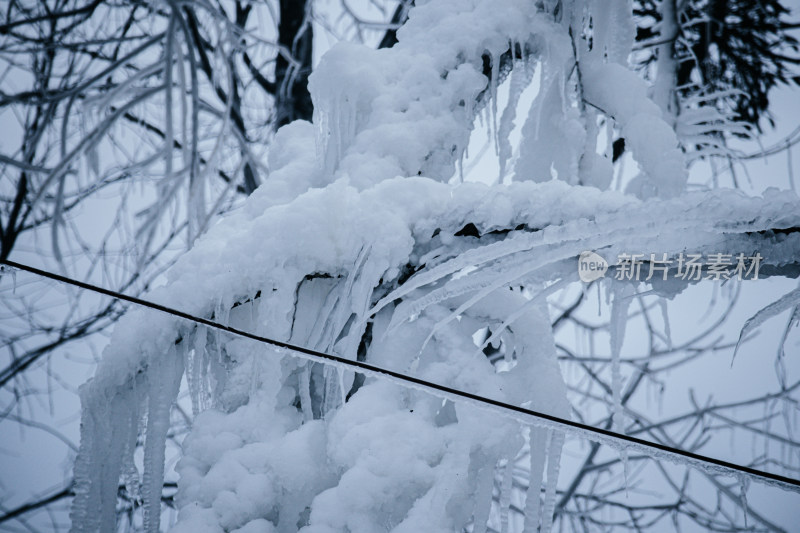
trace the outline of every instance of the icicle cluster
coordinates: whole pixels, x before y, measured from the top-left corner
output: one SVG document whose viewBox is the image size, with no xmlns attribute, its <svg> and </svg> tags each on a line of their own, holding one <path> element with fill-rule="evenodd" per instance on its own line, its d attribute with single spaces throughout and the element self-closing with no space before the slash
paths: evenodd
<svg viewBox="0 0 800 533">
<path fill-rule="evenodd" d="M 430 380 L 563 416 L 569 413 L 545 314 L 537 301 L 507 288 L 511 283 L 534 286 L 555 273 L 575 280 L 577 269 L 566 272 L 561 264 L 586 249 L 642 251 L 651 245 L 675 253 L 688 244 L 698 251 L 718 246 L 722 233 L 745 249 L 749 232 L 798 223 L 799 202 L 782 194 L 754 200 L 732 193 L 691 194 L 679 200 L 641 203 L 620 195 L 553 182 L 513 184 L 507 187 L 466 184 L 456 187 L 419 178 L 390 180 L 362 193 L 341 184 L 307 193 L 289 205 L 274 207 L 250 219 L 244 211 L 214 228 L 172 271 L 170 284 L 152 294 L 154 300 L 204 316 L 214 316 L 244 329 L 355 358 L 367 326 L 372 340 L 364 357 L 374 364 L 415 373 Z M 141 414 L 147 413 L 142 494 L 153 524 L 163 469 L 164 427 L 185 361 L 198 406 L 206 394 L 214 408 L 198 415 L 180 466 L 180 528 L 214 531 L 243 526 L 242 520 L 266 520 L 285 532 L 305 522 L 311 531 L 349 515 L 355 521 L 384 517 L 397 527 L 437 513 L 444 530 L 476 519 L 471 515 L 486 494 L 473 492 L 499 461 L 513 460 L 523 445 L 517 425 L 500 423 L 498 418 L 378 381 L 363 383 L 343 406 L 341 398 L 353 390 L 354 376 L 289 358 L 280 359 L 268 348 L 246 340 L 226 338 L 157 313 L 135 310 L 120 322 L 95 378 L 83 388 L 83 438 L 75 470 L 77 494 L 73 514 L 75 531 L 102 531 L 113 521 L 117 482 L 132 453 Z M 472 341 L 473 333 L 487 326 L 502 339 L 516 366 L 498 375 Z M 771 256 L 777 263 L 791 261 L 800 248 L 788 240 Z M 541 435 L 534 440 L 531 462 L 533 484 L 541 467 Z M 237 515 L 224 518 L 231 501 L 251 502 L 248 490 L 260 495 Z M 468 222 L 474 224 L 483 238 L 453 236 Z M 525 226 L 541 231 L 518 230 L 493 238 L 492 230 Z M 365 501 L 352 495 L 366 478 L 374 481 L 363 488 Z M 399 285 L 406 269 L 425 268 Z M 664 223 L 686 231 L 662 235 Z M 271 231 L 280 224 L 294 229 L 291 234 Z M 397 502 L 395 510 L 386 515 L 386 502 Z M 630 217 L 641 223 L 631 231 Z M 390 485 L 400 492 L 379 492 Z M 373 472 L 376 464 L 390 470 Z"/>
</svg>

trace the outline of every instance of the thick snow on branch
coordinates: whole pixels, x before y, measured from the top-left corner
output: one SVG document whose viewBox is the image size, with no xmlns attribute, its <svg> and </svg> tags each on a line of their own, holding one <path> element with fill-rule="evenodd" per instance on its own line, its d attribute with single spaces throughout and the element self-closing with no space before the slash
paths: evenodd
<svg viewBox="0 0 800 533">
<path fill-rule="evenodd" d="M 372 318 L 369 362 L 405 372 L 417 361 L 415 373 L 427 379 L 563 416 L 568 414 L 563 387 L 552 348 L 546 316 L 534 307 L 516 319 L 527 326 L 513 329 L 508 348 L 516 350 L 517 367 L 499 375 L 473 345 L 472 334 L 484 327 L 495 327 L 528 301 L 522 293 L 507 290 L 510 284 L 535 286 L 554 276 L 577 279 L 577 255 L 585 249 L 626 251 L 656 249 L 675 254 L 688 246 L 697 251 L 737 252 L 725 247 L 761 230 L 800 226 L 800 201 L 790 197 L 746 198 L 735 192 L 692 194 L 676 200 L 643 202 L 620 195 L 556 182 L 492 186 L 466 184 L 455 187 L 424 178 L 389 180 L 362 192 L 341 183 L 306 193 L 288 205 L 273 207 L 250 219 L 244 211 L 220 223 L 171 271 L 169 284 L 149 296 L 157 301 L 196 314 L 219 317 L 219 308 L 234 308 L 228 321 L 257 333 L 355 357 L 367 319 Z M 303 446 L 316 446 L 321 431 L 330 453 L 345 453 L 332 467 L 319 450 L 311 476 L 315 484 L 301 502 L 273 501 L 280 509 L 312 508 L 311 523 L 358 515 L 355 509 L 336 514 L 359 482 L 337 474 L 368 468 L 346 454 L 372 450 L 363 461 L 390 466 L 388 456 L 427 463 L 427 467 L 409 476 L 405 497 L 414 499 L 396 510 L 398 523 L 407 518 L 416 499 L 450 489 L 458 468 L 488 468 L 501 458 L 512 458 L 517 450 L 491 446 L 481 467 L 473 465 L 475 451 L 463 450 L 443 464 L 439 453 L 454 445 L 484 448 L 487 424 L 498 434 L 516 435 L 517 427 L 498 428 L 496 416 L 485 420 L 462 405 L 455 408 L 458 430 L 443 422 L 447 409 L 422 393 L 404 393 L 399 386 L 368 382 L 336 413 L 326 414 L 317 398 L 327 393 L 323 383 L 335 379 L 339 395 L 350 390 L 353 376 L 326 376 L 305 363 L 275 360 L 265 348 L 240 340 L 218 339 L 211 359 L 218 365 L 216 411 L 198 417 L 180 471 L 186 482 L 179 498 L 192 525 L 200 512 L 207 518 L 225 487 L 211 474 L 225 452 L 221 444 L 199 444 L 204 430 L 244 451 L 247 443 L 286 447 L 285 438 L 309 439 Z M 76 470 L 80 499 L 76 504 L 76 525 L 80 516 L 107 516 L 115 498 L 93 481 L 106 478 L 108 490 L 120 471 L 121 450 L 131 451 L 129 429 L 142 407 L 154 420 L 167 401 L 161 361 L 176 357 L 202 363 L 194 326 L 156 313 L 135 309 L 120 322 L 93 381 L 83 387 L 84 435 Z M 480 276 L 488 281 L 471 289 L 415 308 L 416 314 L 387 330 L 395 312 L 438 289 Z M 800 241 L 791 235 L 782 241 L 782 256 L 764 256 L 771 265 L 793 263 L 799 255 Z M 295 405 L 295 395 L 313 417 L 341 424 L 340 434 L 307 425 Z M 430 449 L 413 446 L 413 456 L 404 456 L 397 444 L 402 432 L 420 439 L 431 431 Z M 274 476 L 272 461 L 252 468 L 270 480 L 277 497 L 293 475 Z M 341 501 L 328 508 L 313 499 L 325 489 L 342 490 Z M 468 299 L 473 300 L 457 322 L 442 322 Z M 471 222 L 483 237 L 453 236 Z M 164 446 L 160 433 L 147 431 L 148 446 Z M 144 467 L 149 476 L 160 476 L 158 456 Z M 441 519 L 449 524 L 469 518 L 469 509 Z M 398 484 L 397 470 L 379 472 L 385 483 Z M 219 427 L 221 418 L 237 425 L 230 437 Z M 350 452 L 343 451 L 349 431 L 356 431 Z M 378 517 L 378 500 L 362 513 Z M 420 345 L 434 328 L 438 331 L 427 346 Z M 272 516 L 261 509 L 240 516 Z M 399 284 L 408 268 L 420 271 Z M 260 292 L 260 299 L 232 307 Z M 460 495 L 466 510 L 472 495 Z M 363 422 L 348 421 L 348 416 L 363 416 Z M 220 473 L 230 471 L 230 465 L 219 464 Z M 426 473 L 435 464 L 450 466 Z M 101 437 L 111 434 L 111 447 Z M 238 487 L 240 475 L 229 480 Z M 401 502 L 400 494 L 387 499 Z"/>
<path fill-rule="evenodd" d="M 372 50 L 362 45 L 340 44 L 329 51 L 310 79 L 310 88 L 315 104 L 315 122 L 318 126 L 325 173 L 330 176 L 344 177 L 361 189 L 389 177 L 423 175 L 446 182 L 453 174 L 454 164 L 463 154 L 468 142 L 478 95 L 486 88 L 487 80 L 481 71 L 483 57 L 487 55 L 496 66 L 500 57 L 513 44 L 530 42 L 543 28 L 554 34 L 553 25 L 526 0 L 499 0 L 492 2 L 479 2 L 472 0 L 447 0 L 428 3 L 410 12 L 409 21 L 398 32 L 399 44 L 389 49 Z"/>
</svg>

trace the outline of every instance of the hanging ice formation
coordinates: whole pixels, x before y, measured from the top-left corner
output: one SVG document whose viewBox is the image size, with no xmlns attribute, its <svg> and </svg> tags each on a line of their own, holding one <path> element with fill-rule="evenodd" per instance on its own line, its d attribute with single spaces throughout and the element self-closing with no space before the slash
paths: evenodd
<svg viewBox="0 0 800 533">
<path fill-rule="evenodd" d="M 336 45 L 322 60 L 311 81 L 316 124 L 293 123 L 278 131 L 270 155 L 271 176 L 241 208 L 216 225 L 171 269 L 166 285 L 148 293 L 148 299 L 260 334 L 415 375 L 449 386 L 568 418 L 570 411 L 556 357 L 546 302 L 508 288 L 521 285 L 545 291 L 553 280 L 576 281 L 575 257 L 584 250 L 673 252 L 718 247 L 723 236 L 730 249 L 747 250 L 754 231 L 800 224 L 798 200 L 780 193 L 754 200 L 731 192 L 694 193 L 671 199 L 681 192 L 686 176 L 674 131 L 659 118 L 659 108 L 648 99 L 642 82 L 624 67 L 632 29 L 625 6 L 609 12 L 595 27 L 604 53 L 579 49 L 584 96 L 610 113 L 632 139 L 646 121 L 658 121 L 651 143 L 631 146 L 645 173 L 640 189 L 661 197 L 647 200 L 575 185 L 575 176 L 604 170 L 603 156 L 583 153 L 591 145 L 569 81 L 569 26 L 597 2 L 559 2 L 566 13 L 560 20 L 530 0 L 434 0 L 414 9 L 394 48 L 376 51 L 355 45 Z M 545 424 L 524 430 L 514 421 L 412 389 L 290 357 L 255 342 L 222 334 L 161 314 L 135 308 L 119 321 L 94 378 L 82 387 L 81 448 L 75 464 L 75 498 L 71 515 L 75 532 L 112 531 L 120 477 L 132 488 L 140 484 L 147 532 L 158 531 L 165 442 L 171 405 L 185 374 L 197 415 L 177 469 L 179 518 L 173 532 L 453 532 L 472 524 L 475 531 L 485 530 L 492 515 L 492 488 L 496 466 L 516 464 L 528 453 L 529 484 L 524 512 L 527 533 L 551 527 L 563 433 Z M 510 45 L 523 51 L 529 69 L 540 68 L 541 90 L 524 126 L 520 160 L 509 185 L 447 184 L 470 136 L 476 99 L 488 85 L 481 69 L 486 54 L 497 64 Z M 499 373 L 472 340 L 478 330 L 502 340 L 508 369 Z M 800 245 L 791 237 L 763 253 L 778 265 L 792 260 Z M 507 138 L 514 115 L 502 115 L 496 130 L 502 160 L 509 160 Z M 140 430 L 144 430 L 144 471 L 139 481 L 132 457 Z M 558 120 L 564 131 L 544 130 Z"/>
</svg>

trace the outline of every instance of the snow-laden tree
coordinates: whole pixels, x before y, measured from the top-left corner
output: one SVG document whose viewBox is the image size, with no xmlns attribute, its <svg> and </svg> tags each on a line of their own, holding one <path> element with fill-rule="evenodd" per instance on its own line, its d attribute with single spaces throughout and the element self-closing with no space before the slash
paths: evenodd
<svg viewBox="0 0 800 533">
<path fill-rule="evenodd" d="M 391 42 L 393 17 L 404 16 L 395 1 L 379 1 L 349 10 L 340 2 L 211 0 L 207 2 L 60 0 L 3 1 L 0 22 L 0 260 L 11 258 L 134 295 L 148 289 L 217 217 L 242 202 L 269 173 L 265 153 L 278 126 L 313 115 L 306 82 L 312 66 L 314 37 L 361 40 L 372 46 Z M 126 308 L 124 303 L 27 277 L 16 284 L 0 266 L 0 432 L 5 438 L 0 459 L 14 461 L 16 450 L 28 451 L 26 438 L 47 440 L 56 435 L 58 449 L 47 450 L 48 465 L 72 461 L 78 422 L 63 422 L 78 415 L 77 388 L 94 369 L 95 358 L 85 358 L 107 342 L 105 335 Z M 0 496 L 0 527 L 23 523 L 36 528 L 52 509 L 63 518 L 72 493 L 70 472 L 53 467 L 50 474 L 24 484 L 10 482 Z M 29 468 L 41 467 L 41 457 L 25 456 Z M 119 512 L 134 509 L 131 500 Z"/>
<path fill-rule="evenodd" d="M 625 1 L 434 0 L 416 3 L 393 48 L 376 50 L 357 44 L 337 44 L 326 54 L 309 80 L 314 107 L 314 123 L 295 122 L 280 128 L 269 150 L 270 177 L 237 209 L 216 225 L 169 271 L 167 284 L 148 293 L 153 301 L 247 331 L 359 361 L 564 418 L 577 416 L 559 366 L 554 330 L 573 312 L 569 308 L 554 320 L 547 298 L 578 282 L 577 256 L 590 249 L 609 259 L 623 254 L 660 252 L 671 259 L 686 251 L 763 257 L 762 275 L 798 275 L 800 199 L 778 191 L 756 199 L 731 190 L 687 190 L 689 160 L 731 153 L 724 143 L 727 135 L 747 133 L 742 117 L 723 107 L 730 94 L 677 85 L 682 69 L 675 38 L 686 2 L 660 1 L 653 62 L 642 58 L 648 72 L 637 72 L 633 5 Z M 556 490 L 566 428 L 531 419 L 524 424 L 500 412 L 442 398 L 425 390 L 315 362 L 283 350 L 149 310 L 135 309 L 120 320 L 94 378 L 82 388 L 82 441 L 75 467 L 74 531 L 113 531 L 119 490 L 143 501 L 145 531 L 158 531 L 170 410 L 185 378 L 196 414 L 178 465 L 177 532 L 355 532 L 549 531 L 556 519 L 567 528 L 610 528 L 612 499 L 582 482 L 610 467 L 593 464 L 598 442 L 566 490 Z M 608 384 L 604 383 L 610 414 L 606 426 L 625 433 L 637 415 L 625 405 L 646 371 L 623 384 L 620 351 L 635 301 L 646 319 L 649 308 L 632 281 L 608 279 L 596 283 L 610 303 Z M 716 484 L 722 505 L 691 503 L 687 486 L 665 474 L 679 500 L 672 507 L 633 509 L 618 524 L 634 528 L 687 518 L 707 528 L 739 528 L 726 504 L 745 507 L 744 496 L 719 471 L 699 470 Z M 463 182 L 460 176 L 476 113 L 485 117 L 496 145 L 501 176 L 485 176 L 491 184 Z M 648 294 L 670 298 L 691 284 L 665 275 L 647 281 Z M 796 384 L 787 383 L 776 397 L 762 399 L 769 418 L 786 404 L 796 408 Z M 800 294 L 796 289 L 755 317 L 746 330 L 783 310 L 799 308 Z M 615 167 L 613 150 L 620 138 L 638 169 L 633 179 Z M 521 121 L 521 140 L 511 145 L 518 104 L 527 89 L 536 95 Z M 666 424 L 647 435 L 673 447 L 691 446 Z M 767 438 L 788 441 L 791 452 L 776 468 L 797 469 L 797 442 L 767 431 Z M 648 450 L 619 448 L 618 463 L 625 471 Z M 508 76 L 509 101 L 499 113 L 498 85 Z M 765 516 L 750 512 L 760 528 L 780 529 Z M 645 420 L 636 418 L 633 431 L 647 432 Z M 144 456 L 134 454 L 143 433 Z M 692 413 L 702 427 L 704 414 Z"/>
</svg>

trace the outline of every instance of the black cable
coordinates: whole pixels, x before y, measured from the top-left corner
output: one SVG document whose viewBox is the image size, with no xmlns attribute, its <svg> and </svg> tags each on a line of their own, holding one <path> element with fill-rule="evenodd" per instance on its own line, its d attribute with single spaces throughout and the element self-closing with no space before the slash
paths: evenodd
<svg viewBox="0 0 800 533">
<path fill-rule="evenodd" d="M 0 263 L 47 278 L 124 301 L 149 308 L 206 326 L 304 355 L 321 362 L 330 361 L 372 374 L 378 374 L 454 397 L 488 405 L 508 411 L 612 439 L 656 450 L 688 459 L 696 463 L 704 463 L 761 478 L 770 482 L 786 485 L 800 489 L 800 480 L 756 469 L 639 438 L 592 426 L 463 391 L 356 360 L 352 360 L 300 346 L 261 336 L 152 302 L 80 281 L 27 265 L 4 259 Z"/>
</svg>

